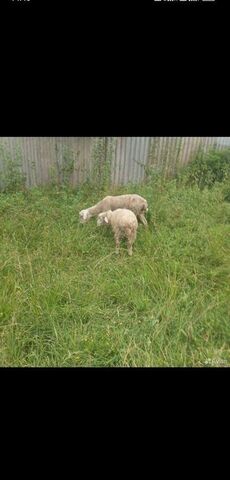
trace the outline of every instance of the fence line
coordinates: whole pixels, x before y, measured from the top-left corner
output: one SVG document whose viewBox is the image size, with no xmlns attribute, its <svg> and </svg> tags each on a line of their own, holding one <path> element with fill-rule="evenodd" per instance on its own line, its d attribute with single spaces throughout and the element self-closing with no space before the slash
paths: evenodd
<svg viewBox="0 0 230 480">
<path fill-rule="evenodd" d="M 73 185 L 81 184 L 87 180 L 100 181 L 104 171 L 109 149 L 111 150 L 110 160 L 110 183 L 114 185 L 143 182 L 146 175 L 146 168 L 150 167 L 167 175 L 175 174 L 179 169 L 189 162 L 200 146 L 206 151 L 212 147 L 223 148 L 230 145 L 230 137 L 0 137 L 0 175 L 3 179 L 10 161 L 20 164 L 21 171 L 25 174 L 27 186 L 35 186 L 45 184 L 53 179 L 61 183 L 67 179 Z"/>
</svg>

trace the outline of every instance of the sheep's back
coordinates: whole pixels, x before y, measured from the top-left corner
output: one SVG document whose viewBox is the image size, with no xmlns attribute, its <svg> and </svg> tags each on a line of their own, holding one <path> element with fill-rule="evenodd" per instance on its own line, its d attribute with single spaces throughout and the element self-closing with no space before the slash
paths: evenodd
<svg viewBox="0 0 230 480">
<path fill-rule="evenodd" d="M 137 219 L 135 215 L 131 210 L 125 209 L 118 209 L 114 211 L 113 211 L 111 215 L 111 223 L 112 227 L 126 228 L 127 226 L 128 225 L 133 227 L 137 229 L 138 225 Z"/>
<path fill-rule="evenodd" d="M 120 208 L 123 209 L 128 209 L 132 210 L 135 214 L 141 213 L 147 209 L 147 202 L 144 198 L 137 194 L 124 194 L 126 195 L 113 196 L 109 196 L 104 199 L 105 203 L 104 208 L 105 206 L 107 211 L 107 209 L 111 209 L 113 211 Z"/>
</svg>

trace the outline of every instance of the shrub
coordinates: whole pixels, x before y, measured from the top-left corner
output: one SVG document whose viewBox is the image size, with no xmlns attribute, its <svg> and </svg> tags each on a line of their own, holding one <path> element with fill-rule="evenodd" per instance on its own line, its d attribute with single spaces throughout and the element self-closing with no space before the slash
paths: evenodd
<svg viewBox="0 0 230 480">
<path fill-rule="evenodd" d="M 230 178 L 230 148 L 227 148 L 221 151 L 213 149 L 208 152 L 199 151 L 192 162 L 187 166 L 183 170 L 179 175 L 180 180 L 187 185 L 198 185 L 201 190 L 205 187 L 211 187 L 217 182 L 222 182 Z"/>
</svg>

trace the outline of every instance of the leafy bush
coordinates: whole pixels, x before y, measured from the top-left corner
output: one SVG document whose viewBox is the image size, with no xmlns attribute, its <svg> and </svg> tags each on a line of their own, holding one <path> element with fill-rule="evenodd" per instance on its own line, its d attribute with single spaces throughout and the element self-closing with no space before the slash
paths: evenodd
<svg viewBox="0 0 230 480">
<path fill-rule="evenodd" d="M 186 167 L 183 170 L 179 175 L 180 180 L 187 185 L 191 185 L 196 184 L 202 189 L 205 187 L 212 187 L 215 182 L 222 182 L 229 178 L 230 178 L 230 148 L 227 148 L 221 151 L 215 150 L 214 149 L 207 152 L 199 151 L 193 161 Z"/>
<path fill-rule="evenodd" d="M 222 190 L 222 194 L 224 201 L 230 202 L 230 178 L 228 179 L 224 182 Z"/>
</svg>

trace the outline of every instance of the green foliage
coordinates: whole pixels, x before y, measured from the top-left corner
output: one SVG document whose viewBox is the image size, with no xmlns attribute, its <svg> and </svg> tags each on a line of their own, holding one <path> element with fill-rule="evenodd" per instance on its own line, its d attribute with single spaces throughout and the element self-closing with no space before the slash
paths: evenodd
<svg viewBox="0 0 230 480">
<path fill-rule="evenodd" d="M 188 185 L 192 185 L 196 184 L 202 189 L 205 187 L 211 187 L 217 182 L 222 182 L 228 178 L 230 178 L 230 149 L 228 148 L 222 150 L 218 150 L 214 149 L 205 153 L 201 149 L 190 164 L 182 170 L 178 176 L 181 181 Z"/>
<path fill-rule="evenodd" d="M 68 147 L 64 145 L 63 148 L 62 162 L 61 169 L 61 180 L 63 185 L 66 186 L 70 186 L 71 179 L 73 174 L 74 170 L 75 161 L 74 154 Z"/>
<path fill-rule="evenodd" d="M 227 179 L 224 183 L 222 190 L 223 198 L 226 202 L 230 202 L 230 179 Z"/>
<path fill-rule="evenodd" d="M 182 137 L 177 138 L 172 142 L 170 138 L 167 138 L 162 144 L 162 139 L 159 137 L 154 137 L 150 144 L 148 159 L 147 165 L 145 165 L 145 178 L 148 182 L 157 176 L 164 178 L 170 178 L 175 174 L 178 169 L 178 163 L 181 150 L 182 141 Z M 160 164 L 159 161 L 159 150 L 160 152 Z"/>
<path fill-rule="evenodd" d="M 97 189 L 106 191 L 109 187 L 111 179 L 111 166 L 112 158 L 115 148 L 116 139 L 113 137 L 97 137 L 94 139 L 91 157 L 93 166 L 91 181 L 92 185 Z"/>
<path fill-rule="evenodd" d="M 31 189 L 28 197 L 18 193 L 0 195 L 0 366 L 230 366 L 230 328 L 229 324 L 230 298 L 230 249 L 229 245 L 230 223 L 230 204 L 223 201 L 225 183 L 201 190 L 196 184 L 191 187 L 180 185 L 176 180 L 168 181 L 159 178 L 141 187 L 119 187 L 113 194 L 137 192 L 148 200 L 150 212 L 148 229 L 139 226 L 133 256 L 129 258 L 125 242 L 120 255 L 116 256 L 113 236 L 110 229 L 97 227 L 95 219 L 84 225 L 79 223 L 78 213 L 82 208 L 93 204 L 101 198 L 101 193 L 87 186 L 79 190 L 41 189 Z"/>
<path fill-rule="evenodd" d="M 25 191 L 26 179 L 26 175 L 22 171 L 22 154 L 20 149 L 18 148 L 15 149 L 13 158 L 11 153 L 4 144 L 0 144 L 0 163 L 1 167 L 0 176 L 0 188 L 2 192 L 10 192 Z"/>
<path fill-rule="evenodd" d="M 91 182 L 95 189 L 101 189 L 103 185 L 103 174 L 104 168 L 106 161 L 106 137 L 98 137 L 94 138 L 93 143 L 91 155 L 91 162 L 93 166 Z"/>
<path fill-rule="evenodd" d="M 70 149 L 67 145 L 63 144 L 57 154 L 56 150 L 57 159 L 56 160 L 56 164 L 51 166 L 49 169 L 49 181 L 46 188 L 55 187 L 61 189 L 67 189 L 73 186 L 72 184 L 72 180 L 75 167 L 78 163 L 77 160 L 79 153 L 78 151 L 77 154 Z M 59 161 L 57 160 L 60 156 Z"/>
</svg>

